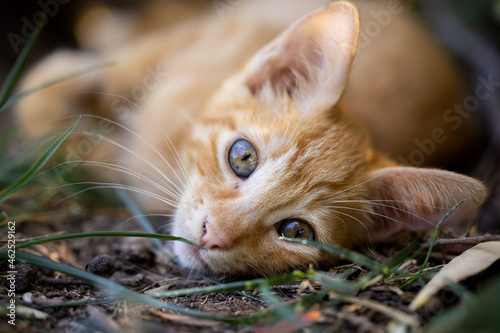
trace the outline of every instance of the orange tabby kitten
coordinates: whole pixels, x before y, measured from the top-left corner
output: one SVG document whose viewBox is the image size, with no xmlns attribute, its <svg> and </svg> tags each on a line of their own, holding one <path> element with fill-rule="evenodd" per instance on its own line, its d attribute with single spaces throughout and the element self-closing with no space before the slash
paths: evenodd
<svg viewBox="0 0 500 333">
<path fill-rule="evenodd" d="M 459 76 L 448 58 L 413 17 L 393 2 L 359 3 L 362 17 L 388 12 L 390 25 L 381 27 L 379 34 L 364 40 L 355 58 L 357 42 L 364 32 L 357 7 L 350 2 L 340 1 L 319 9 L 291 24 L 301 14 L 326 1 L 250 1 L 243 3 L 221 21 L 212 13 L 201 14 L 169 26 L 167 30 L 154 29 L 141 38 L 125 38 L 110 44 L 97 43 L 90 52 L 61 51 L 40 63 L 26 78 L 24 88 L 101 60 L 117 59 L 117 66 L 70 80 L 35 94 L 19 104 L 19 119 L 26 131 L 35 137 L 53 127 L 55 118 L 74 113 L 94 113 L 129 121 L 128 141 L 112 142 L 127 151 L 128 163 L 120 165 L 100 164 L 130 175 L 133 190 L 158 200 L 143 201 L 152 210 L 173 208 L 172 234 L 183 237 L 210 250 L 202 250 L 177 241 L 173 249 L 184 266 L 221 275 L 268 275 L 298 267 L 330 265 L 336 261 L 335 257 L 317 249 L 280 240 L 280 236 L 314 240 L 347 248 L 370 242 L 389 241 L 403 233 L 433 228 L 446 212 L 461 200 L 467 199 L 446 221 L 446 225 L 469 217 L 485 199 L 485 188 L 478 180 L 447 171 L 401 166 L 391 159 L 411 151 L 414 139 L 437 128 L 447 129 L 441 113 L 461 97 Z M 158 68 L 169 73 L 145 98 L 138 98 L 140 106 L 128 103 L 134 112 L 117 113 L 113 106 L 122 101 L 115 94 L 133 94 L 135 87 L 144 87 Z M 471 121 L 460 134 L 446 131 L 448 137 L 429 162 L 453 157 L 475 127 Z M 82 91 L 105 91 L 88 104 Z"/>
</svg>

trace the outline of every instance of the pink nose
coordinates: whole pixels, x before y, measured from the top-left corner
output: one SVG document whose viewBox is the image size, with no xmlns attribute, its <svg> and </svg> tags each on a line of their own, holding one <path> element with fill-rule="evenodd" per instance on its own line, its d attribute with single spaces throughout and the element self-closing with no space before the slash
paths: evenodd
<svg viewBox="0 0 500 333">
<path fill-rule="evenodd" d="M 207 221 L 205 221 L 203 225 L 203 235 L 201 239 L 202 246 L 209 249 L 218 249 L 216 248 L 223 249 L 228 246 L 227 241 L 226 241 L 221 233 L 217 231 L 213 224 Z"/>
</svg>

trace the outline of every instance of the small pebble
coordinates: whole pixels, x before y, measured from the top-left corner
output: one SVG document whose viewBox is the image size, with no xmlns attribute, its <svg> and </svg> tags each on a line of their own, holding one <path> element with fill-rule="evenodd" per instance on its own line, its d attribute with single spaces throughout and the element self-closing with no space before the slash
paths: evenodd
<svg viewBox="0 0 500 333">
<path fill-rule="evenodd" d="M 104 255 L 99 255 L 91 259 L 86 266 L 85 270 L 91 273 L 107 278 L 111 276 L 115 272 L 115 268 L 114 259 L 110 256 L 106 254 L 102 254 Z"/>
</svg>

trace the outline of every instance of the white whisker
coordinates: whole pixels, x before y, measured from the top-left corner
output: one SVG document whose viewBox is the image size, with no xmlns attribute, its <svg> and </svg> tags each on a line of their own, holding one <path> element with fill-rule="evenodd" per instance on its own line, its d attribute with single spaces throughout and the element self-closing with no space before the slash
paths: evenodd
<svg viewBox="0 0 500 333">
<path fill-rule="evenodd" d="M 169 218 L 175 216 L 171 214 L 142 214 L 140 215 L 135 215 L 123 221 L 113 229 L 115 230 L 119 230 L 120 227 L 129 222 L 132 220 L 143 217 L 149 217 L 156 216 L 165 217 Z M 163 228 L 166 226 L 163 226 L 158 229 Z"/>
<path fill-rule="evenodd" d="M 177 150 L 168 136 L 155 118 L 150 109 L 148 109 L 148 113 L 151 118 L 153 122 L 157 127 L 157 128 L 161 130 L 163 139 L 165 140 L 165 138 L 169 141 L 167 142 L 167 146 L 172 154 L 183 175 L 190 185 L 193 186 L 190 180 L 185 167 L 179 155 Z M 136 103 L 128 98 L 118 95 L 107 93 L 100 93 L 103 94 L 121 98 L 129 103 L 133 105 L 142 112 L 146 111 Z M 176 170 L 170 169 L 175 173 Z M 182 180 L 176 175 L 182 183 Z"/>
<path fill-rule="evenodd" d="M 102 162 L 95 161 L 77 160 L 74 161 L 68 161 L 61 163 L 54 167 L 58 167 L 67 164 L 75 163 L 80 164 L 87 164 L 119 172 L 134 177 L 143 181 L 151 185 L 166 194 L 176 199 L 180 199 L 180 194 L 178 193 L 163 180 L 157 176 L 152 174 L 146 170 L 142 171 L 147 172 L 153 177 L 156 178 L 158 182 L 163 183 L 167 188 L 163 187 L 152 179 L 140 173 L 125 167 L 119 164 L 114 164 Z"/>
<path fill-rule="evenodd" d="M 448 209 L 426 204 L 408 201 L 398 200 L 341 200 L 339 201 L 335 201 L 335 203 L 365 203 L 376 206 L 385 207 L 391 208 L 417 218 L 424 221 L 430 225 L 434 225 L 436 224 L 411 211 L 396 206 L 379 203 L 378 201 L 390 202 L 403 203 L 409 203 L 442 210 L 447 211 Z M 372 211 L 366 210 L 357 209 L 358 210 L 366 212 L 371 214 L 380 216 L 398 223 L 403 223 L 403 222 L 393 219 L 388 216 L 381 214 L 376 213 Z M 342 207 L 348 209 L 355 209 L 355 208 L 347 206 L 329 206 L 332 207 Z"/>
<path fill-rule="evenodd" d="M 149 115 L 151 118 L 153 122 L 161 132 L 162 133 L 162 137 L 168 148 L 170 152 L 174 158 L 184 177 L 192 188 L 193 186 L 186 169 L 178 152 L 171 140 L 154 116 L 150 110 L 149 111 Z"/>
<path fill-rule="evenodd" d="M 343 190 L 336 192 L 332 194 L 332 197 L 338 196 L 339 194 L 344 193 L 358 187 L 363 185 L 379 177 L 378 175 L 377 175 L 373 177 L 355 185 L 349 187 Z"/>
<path fill-rule="evenodd" d="M 66 197 L 58 201 L 56 205 L 62 201 L 73 197 L 90 190 L 99 189 L 111 189 L 111 188 L 127 190 L 130 191 L 145 195 L 158 200 L 174 208 L 178 207 L 176 202 L 149 191 L 137 188 L 132 186 L 114 183 L 98 182 L 77 182 L 75 183 L 65 184 L 55 187 L 51 187 L 55 189 L 66 187 L 74 185 L 96 185 L 91 187 L 81 190 Z"/>
<path fill-rule="evenodd" d="M 352 210 L 366 213 L 382 217 L 390 220 L 394 222 L 404 224 L 404 222 L 400 221 L 385 215 L 368 210 L 362 209 L 346 206 L 338 206 L 330 205 L 332 206 L 327 206 L 331 208 L 344 209 L 348 209 Z M 429 223 L 432 223 L 428 221 L 426 221 Z M 336 209 L 335 212 L 338 212 Z"/>
<path fill-rule="evenodd" d="M 149 161 L 134 151 L 111 139 L 96 134 L 90 133 L 81 133 L 89 136 L 98 138 L 119 148 L 120 148 L 136 157 L 154 170 L 160 175 L 168 182 L 179 192 L 176 193 L 180 193 L 184 192 L 178 187 L 178 185 L 165 175 L 159 168 Z M 162 157 L 164 161 L 168 164 L 168 162 Z"/>
<path fill-rule="evenodd" d="M 386 200 L 382 199 L 378 200 L 377 199 L 373 199 L 371 200 L 342 200 L 340 201 L 336 200 L 335 203 L 365 203 L 389 207 L 397 209 L 397 208 L 391 205 L 388 205 L 382 204 L 379 202 L 396 203 L 410 204 L 417 205 L 432 208 L 439 209 L 444 211 L 448 211 L 449 209 L 428 204 L 420 202 L 409 201 L 401 200 L 392 200 L 388 199 Z"/>
<path fill-rule="evenodd" d="M 434 225 L 434 223 L 423 218 L 419 215 L 414 213 L 411 211 L 391 205 L 388 205 L 375 202 L 366 202 L 362 200 L 356 201 L 358 200 L 355 200 L 351 201 L 335 201 L 335 203 L 350 203 L 352 202 L 367 203 L 378 206 L 391 208 L 398 211 L 405 213 L 409 215 L 420 219 L 432 225 Z M 435 207 L 436 206 L 421 204 L 424 206 L 445 210 L 447 210 L 443 208 Z M 366 210 L 366 212 L 371 212 L 371 214 L 379 215 L 389 219 L 391 219 L 387 216 L 386 216 L 369 211 Z M 338 207 L 342 207 L 350 209 L 354 209 L 354 208 L 346 206 L 335 206 Z M 399 202 L 407 203 L 408 202 L 402 201 Z"/>
<path fill-rule="evenodd" d="M 95 115 L 83 115 L 83 116 L 102 120 L 106 121 L 119 127 L 136 137 L 147 145 L 167 166 L 171 170 L 175 176 L 184 187 L 187 187 L 183 181 L 176 171 L 165 158 L 150 142 L 134 131 L 127 127 L 117 122 L 107 118 Z M 157 171 L 163 175 L 157 167 L 153 166 L 151 162 L 147 161 L 138 154 L 120 144 L 116 143 L 117 142 L 108 138 L 107 142 L 111 143 L 124 150 L 131 153 L 143 161 Z M 100 94 L 113 96 L 118 97 L 123 97 L 115 94 L 102 93 L 98 93 Z M 101 139 L 107 139 L 106 137 L 100 136 L 93 134 Z M 172 182 L 173 185 L 175 183 L 169 179 L 169 182 Z M 92 133 L 90 133 L 82 133 L 88 135 Z"/>
<path fill-rule="evenodd" d="M 347 228 L 347 225 L 345 221 L 334 213 L 336 213 L 335 209 L 332 214 L 333 216 L 342 222 L 345 228 Z"/>
<path fill-rule="evenodd" d="M 367 226 L 361 221 L 355 217 L 349 214 L 337 211 L 338 210 L 334 210 L 334 213 L 337 214 L 341 214 L 355 220 L 356 221 L 366 230 L 368 238 L 368 240 L 371 244 L 371 237 L 370 232 Z M 343 208 L 345 207 L 341 207 L 339 208 Z"/>
</svg>

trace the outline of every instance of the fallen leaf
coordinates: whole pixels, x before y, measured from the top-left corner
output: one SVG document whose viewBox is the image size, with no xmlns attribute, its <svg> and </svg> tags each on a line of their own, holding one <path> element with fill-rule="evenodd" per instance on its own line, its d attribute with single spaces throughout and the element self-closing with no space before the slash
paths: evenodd
<svg viewBox="0 0 500 333">
<path fill-rule="evenodd" d="M 500 241 L 492 241 L 479 244 L 464 252 L 459 256 L 453 259 L 438 272 L 419 293 L 409 306 L 410 310 L 414 311 L 427 303 L 432 296 L 449 282 L 457 282 L 483 271 L 496 261 L 500 259 Z"/>
</svg>

